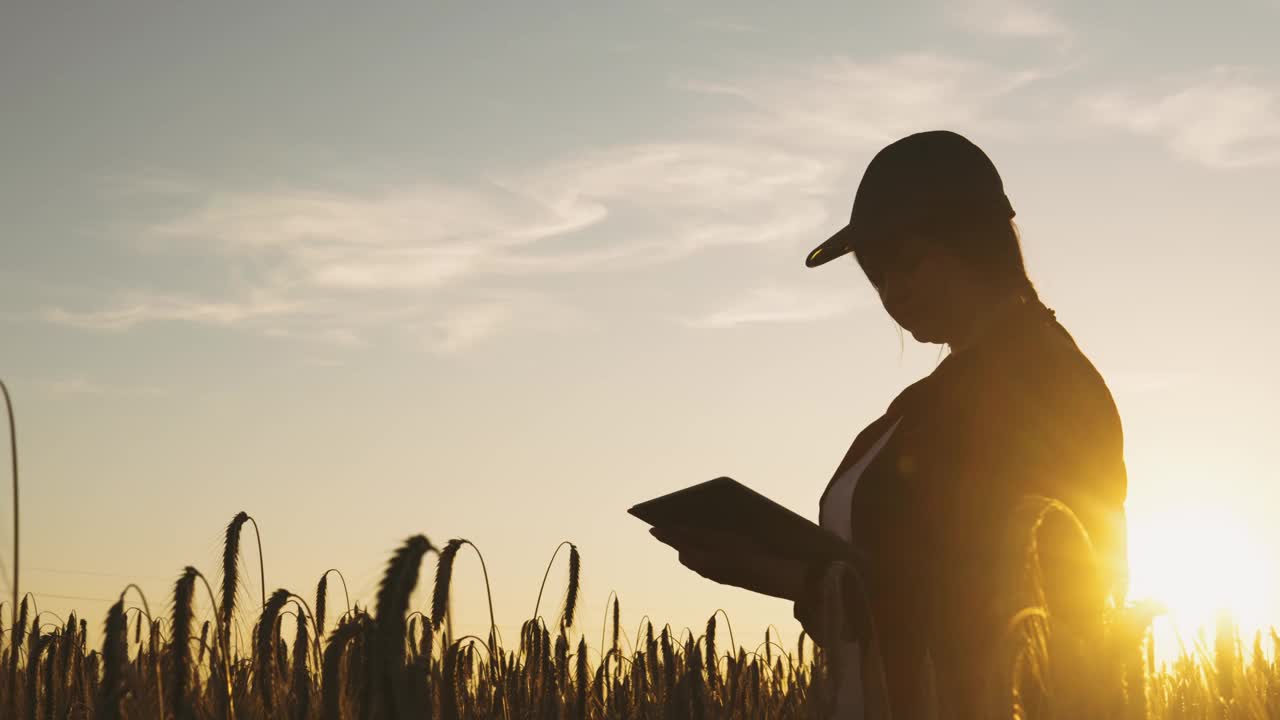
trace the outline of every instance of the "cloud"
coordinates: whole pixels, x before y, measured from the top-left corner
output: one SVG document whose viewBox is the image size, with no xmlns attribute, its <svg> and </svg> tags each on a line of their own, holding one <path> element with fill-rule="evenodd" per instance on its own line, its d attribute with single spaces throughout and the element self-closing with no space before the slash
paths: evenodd
<svg viewBox="0 0 1280 720">
<path fill-rule="evenodd" d="M 511 306 L 501 304 L 489 304 L 464 307 L 453 310 L 434 323 L 433 332 L 427 339 L 427 345 L 432 350 L 443 353 L 455 353 L 466 349 L 499 331 L 503 326 L 511 321 L 513 313 Z"/>
<path fill-rule="evenodd" d="M 412 186 L 358 194 L 289 189 L 210 193 L 196 208 L 147 229 L 152 240 L 187 241 L 212 247 L 225 257 L 267 267 L 272 282 L 279 285 L 355 290 L 368 289 L 423 289 L 443 285 L 481 269 L 486 261 L 548 238 L 573 233 L 600 221 L 607 211 L 593 202 L 543 203 L 525 194 L 509 192 L 495 184 L 476 186 L 452 186 L 439 183 L 420 183 Z"/>
<path fill-rule="evenodd" d="M 1005 37 L 1039 39 L 1057 39 L 1065 43 L 1070 40 L 1072 33 L 1067 23 L 1049 8 L 1037 3 L 1026 0 L 977 0 L 973 2 L 950 4 L 950 11 L 956 22 L 977 32 Z"/>
<path fill-rule="evenodd" d="M 1218 67 L 1165 84 L 1165 89 L 1144 92 L 1110 91 L 1084 98 L 1081 103 L 1088 118 L 1100 125 L 1159 140 L 1179 157 L 1216 168 L 1236 168 L 1280 164 L 1280 90 L 1254 81 L 1252 72 L 1238 67 Z"/>
<path fill-rule="evenodd" d="M 503 273 L 573 271 L 589 269 L 630 269 L 675 261 L 712 247 L 763 245 L 808 233 L 827 220 L 822 196 L 829 191 L 838 167 L 830 161 L 748 140 L 709 140 L 636 144 L 587 154 L 578 159 L 559 163 L 519 178 L 518 183 L 543 203 L 560 207 L 591 206 L 605 209 L 609 221 L 604 242 L 588 250 L 520 255 L 510 254 L 495 260 L 494 268 Z"/>
<path fill-rule="evenodd" d="M 581 272 L 626 271 L 676 261 L 711 247 L 761 245 L 813 234 L 828 220 L 820 195 L 830 184 L 828 165 L 805 156 L 748 143 L 705 141 L 631 144 L 587 153 L 529 171 L 467 186 L 433 182 L 361 194 L 289 189 L 191 193 L 192 208 L 144 227 L 139 250 L 155 255 L 206 255 L 235 285 L 198 296 L 139 290 L 124 293 L 102 308 L 48 307 L 42 314 L 48 322 L 97 331 L 126 331 L 148 323 L 175 322 L 253 330 L 267 336 L 354 346 L 367 342 L 367 335 L 389 326 L 427 327 L 425 346 L 439 352 L 461 352 L 503 331 L 539 324 L 530 308 L 565 315 L 549 301 L 514 300 L 522 307 L 502 307 L 507 300 L 475 299 L 501 284 Z"/>
<path fill-rule="evenodd" d="M 710 249 L 806 245 L 831 227 L 827 200 L 852 168 L 850 159 L 904 133 L 931 126 L 979 124 L 992 133 L 1001 129 L 993 105 L 1039 76 L 1035 70 L 1013 70 L 929 53 L 908 53 L 865 63 L 842 58 L 775 66 L 732 82 L 685 81 L 678 84 L 699 96 L 731 97 L 675 137 L 592 148 L 530 168 L 495 172 L 482 181 L 450 182 L 435 177 L 397 186 L 338 192 L 301 183 L 251 188 L 219 188 L 157 172 L 129 186 L 130 193 L 156 192 L 168 214 L 155 217 L 134 233 L 136 251 L 189 263 L 193 255 L 217 270 L 222 279 L 198 295 L 138 288 L 91 308 L 49 307 L 43 313 L 46 320 L 84 329 L 123 331 L 163 320 L 250 330 L 269 336 L 357 347 L 384 330 L 417 333 L 426 347 L 437 352 L 459 352 L 500 334 L 540 324 L 539 311 L 562 319 L 568 314 L 554 298 L 559 276 L 569 273 L 629 272 L 679 261 Z M 494 288 L 529 287 L 519 298 L 495 294 Z M 813 307 L 779 311 L 802 318 Z"/>
<path fill-rule="evenodd" d="M 299 302 L 275 299 L 260 293 L 251 293 L 249 297 L 235 301 L 212 301 L 139 292 L 128 295 L 113 307 L 97 310 L 73 311 L 58 307 L 47 308 L 42 312 L 45 319 L 55 323 L 85 329 L 113 331 L 128 330 L 140 324 L 157 321 L 178 321 L 225 327 L 270 317 L 279 317 L 299 312 Z"/>
<path fill-rule="evenodd" d="M 151 396 L 163 394 L 163 390 L 154 386 L 127 386 L 101 383 L 89 379 L 82 375 L 61 378 L 41 380 L 35 383 L 38 387 L 47 392 L 59 395 L 103 395 L 128 396 L 147 395 Z"/>
<path fill-rule="evenodd" d="M 713 246 L 761 244 L 813 228 L 826 219 L 819 195 L 829 189 L 831 165 L 815 158 L 754 143 L 706 141 L 642 143 L 591 152 L 530 171 L 468 186 L 429 183 L 360 195 L 282 189 L 208 194 L 197 207 L 145 229 L 149 248 L 156 251 L 176 242 L 209 249 L 226 263 L 239 263 L 256 269 L 259 284 L 281 296 L 301 291 L 430 290 L 481 277 L 538 275 L 589 270 L 629 269 L 673 261 Z M 102 319 L 122 316 L 121 323 L 166 315 L 166 311 L 119 308 Z M 552 242 L 576 236 L 586 238 L 569 249 Z M 237 304 L 209 314 L 225 318 L 236 314 Z M 193 315 L 195 307 L 170 314 Z"/>
<path fill-rule="evenodd" d="M 999 133 L 1010 126 L 995 109 L 1001 100 L 1042 76 L 1040 69 L 1007 69 L 976 61 L 928 52 L 911 52 L 867 62 L 838 57 L 810 63 L 773 66 L 770 70 L 737 82 L 684 81 L 690 90 L 737 99 L 744 109 L 721 122 L 774 147 L 791 148 L 816 158 L 862 149 L 877 148 L 905 134 L 931 128 L 982 125 L 986 132 Z"/>
<path fill-rule="evenodd" d="M 733 34 L 753 34 L 761 31 L 757 26 L 737 20 L 726 18 L 708 18 L 694 22 L 694 27 L 704 30 L 720 33 Z"/>
<path fill-rule="evenodd" d="M 695 328 L 724 329 L 754 324 L 812 322 L 826 319 L 843 314 L 865 304 L 857 301 L 843 293 L 824 291 L 786 289 L 775 286 L 766 286 L 755 290 L 744 296 L 733 301 L 723 308 L 698 317 L 682 319 L 682 325 Z"/>
<path fill-rule="evenodd" d="M 298 329 L 275 326 L 267 328 L 262 332 L 265 336 L 284 339 L 308 341 L 340 347 L 359 347 L 367 344 L 366 339 L 354 329 L 347 327 L 325 327 L 312 329 L 308 328 Z"/>
</svg>

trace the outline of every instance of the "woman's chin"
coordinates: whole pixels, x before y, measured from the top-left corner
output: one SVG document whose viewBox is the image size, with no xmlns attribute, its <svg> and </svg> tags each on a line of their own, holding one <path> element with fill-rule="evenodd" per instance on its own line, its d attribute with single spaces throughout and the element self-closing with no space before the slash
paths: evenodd
<svg viewBox="0 0 1280 720">
<path fill-rule="evenodd" d="M 926 344 L 943 344 L 947 341 L 938 332 L 923 328 L 917 329 L 909 329 L 910 334 L 919 342 Z"/>
</svg>

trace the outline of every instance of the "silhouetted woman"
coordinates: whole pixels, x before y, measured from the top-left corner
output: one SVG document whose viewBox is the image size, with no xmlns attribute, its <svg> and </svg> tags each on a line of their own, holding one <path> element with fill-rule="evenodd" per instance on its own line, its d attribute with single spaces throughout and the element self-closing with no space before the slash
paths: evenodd
<svg viewBox="0 0 1280 720">
<path fill-rule="evenodd" d="M 851 252 L 892 318 L 921 342 L 948 345 L 950 352 L 929 375 L 905 388 L 880 416 L 859 432 L 834 472 L 820 500 L 820 524 L 845 537 L 865 554 L 858 572 L 870 609 L 870 627 L 848 582 L 839 608 L 824 608 L 823 563 L 801 566 L 741 540 L 690 528 L 653 528 L 653 535 L 679 549 L 681 562 L 710 579 L 795 601 L 795 615 L 824 649 L 845 648 L 866 666 L 873 626 L 894 718 L 915 717 L 923 697 L 926 656 L 934 671 L 937 695 L 944 717 L 979 717 L 997 660 L 994 652 L 1018 599 L 1010 597 L 1011 549 L 1016 513 L 1028 496 L 1050 496 L 1071 507 L 1090 537 L 1097 561 L 1065 556 L 1045 560 L 1064 612 L 1094 618 L 1110 602 L 1122 604 L 1127 588 L 1124 509 L 1126 482 L 1121 423 L 1111 395 L 1101 376 L 1039 297 L 1027 275 L 1009 201 L 993 163 L 975 144 L 949 130 L 912 134 L 883 148 L 868 165 L 856 194 L 850 223 L 807 255 L 806 266 L 814 267 Z M 844 698 L 857 694 L 857 677 L 840 677 Z M 830 636 L 831 616 L 841 621 L 841 637 Z"/>
</svg>

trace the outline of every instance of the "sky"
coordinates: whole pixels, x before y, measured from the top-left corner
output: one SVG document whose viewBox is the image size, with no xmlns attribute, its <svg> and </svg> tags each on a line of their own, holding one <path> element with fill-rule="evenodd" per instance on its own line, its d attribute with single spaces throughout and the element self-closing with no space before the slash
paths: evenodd
<svg viewBox="0 0 1280 720">
<path fill-rule="evenodd" d="M 471 539 L 483 553 L 499 624 L 508 639 L 532 610 L 547 561 L 562 539 L 583 552 L 582 631 L 593 646 L 612 591 L 631 634 L 643 616 L 694 630 L 723 607 L 746 645 L 771 623 L 791 645 L 799 630 L 789 603 L 717 585 L 688 571 L 624 509 L 644 498 L 726 474 L 815 519 L 820 493 L 853 438 L 907 385 L 932 371 L 944 349 L 900 336 L 852 260 L 805 269 L 803 256 L 845 222 L 862 170 L 878 148 L 915 130 L 951 128 L 976 141 L 996 162 L 1016 212 L 1032 282 L 1109 384 L 1124 422 L 1134 589 L 1189 609 L 1223 601 L 1261 618 L 1280 617 L 1280 594 L 1262 569 L 1277 567 L 1274 362 L 1280 130 L 1280 3 L 1079 3 L 979 0 L 970 2 L 750 3 L 7 3 L 0 13 L 0 330 L 0 372 L 15 400 L 22 481 L 21 587 L 59 617 L 74 608 L 96 628 L 125 583 L 136 581 L 160 608 L 185 564 L 216 580 L 222 528 L 241 509 L 262 527 L 268 590 L 285 586 L 308 597 L 326 568 L 343 571 L 354 599 L 370 603 L 387 557 L 410 534 Z M 465 553 L 457 566 L 455 622 L 483 634 L 488 621 L 479 562 Z M 558 608 L 564 581 L 563 554 L 551 574 L 541 612 Z M 4 587 L 12 587 L 8 513 L 0 523 Z M 252 555 L 243 596 L 259 595 Z"/>
</svg>

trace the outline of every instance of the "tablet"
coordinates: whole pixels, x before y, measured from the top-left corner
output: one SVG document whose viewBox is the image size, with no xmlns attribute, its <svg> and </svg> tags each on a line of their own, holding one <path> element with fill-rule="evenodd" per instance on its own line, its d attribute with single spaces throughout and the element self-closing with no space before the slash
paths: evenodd
<svg viewBox="0 0 1280 720">
<path fill-rule="evenodd" d="M 629 513 L 654 526 L 677 524 L 710 528 L 748 537 L 800 562 L 807 562 L 815 559 L 852 560 L 855 554 L 853 546 L 837 535 L 729 477 L 722 476 L 642 502 L 627 509 Z"/>
</svg>

